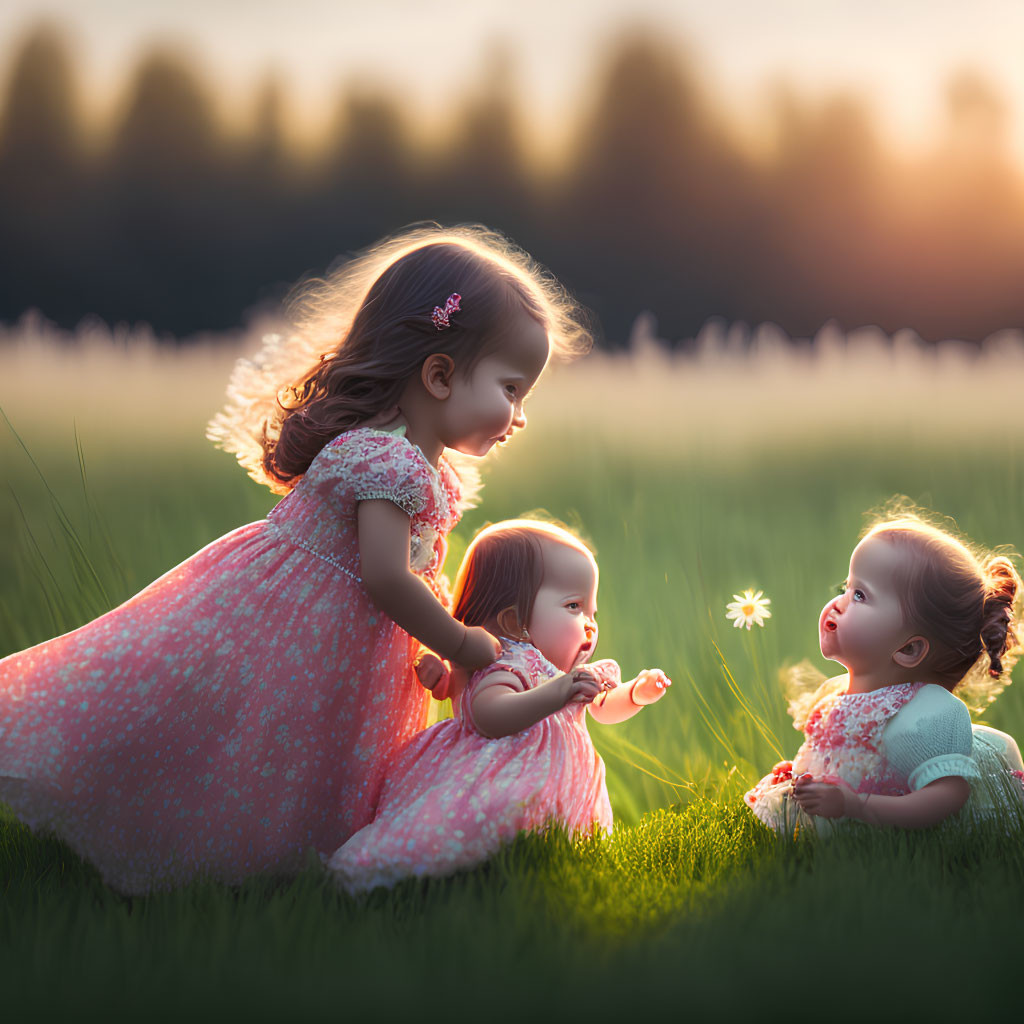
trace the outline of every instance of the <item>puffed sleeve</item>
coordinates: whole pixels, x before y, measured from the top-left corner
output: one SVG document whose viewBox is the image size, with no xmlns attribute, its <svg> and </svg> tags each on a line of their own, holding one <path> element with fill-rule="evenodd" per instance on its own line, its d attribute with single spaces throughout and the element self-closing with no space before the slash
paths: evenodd
<svg viewBox="0 0 1024 1024">
<path fill-rule="evenodd" d="M 343 515 L 354 515 L 356 506 L 360 501 L 382 499 L 393 502 L 411 516 L 419 512 L 426 506 L 431 488 L 430 472 L 423 458 L 409 441 L 399 434 L 357 429 L 341 435 L 325 447 L 314 460 L 305 476 L 305 488 L 312 488 Z"/>
<path fill-rule="evenodd" d="M 495 686 L 501 686 L 515 692 L 521 692 L 530 688 L 530 682 L 524 671 L 509 661 L 498 661 L 474 673 L 468 682 L 459 702 L 463 721 L 476 732 L 485 735 L 479 727 L 472 713 L 472 703 L 481 692 Z"/>
<path fill-rule="evenodd" d="M 519 692 L 532 688 L 529 678 L 523 668 L 509 660 L 500 660 L 476 672 L 467 683 L 466 692 L 475 696 L 484 690 L 493 686 L 501 686 Z M 514 678 L 501 678 L 508 675 Z"/>
<path fill-rule="evenodd" d="M 907 778 L 911 790 L 918 790 L 940 778 L 958 776 L 971 781 L 979 778 L 979 772 L 971 755 L 973 743 L 972 725 L 967 707 L 944 687 L 930 684 L 923 687 L 887 724 L 882 735 L 883 752 L 890 765 Z"/>
</svg>

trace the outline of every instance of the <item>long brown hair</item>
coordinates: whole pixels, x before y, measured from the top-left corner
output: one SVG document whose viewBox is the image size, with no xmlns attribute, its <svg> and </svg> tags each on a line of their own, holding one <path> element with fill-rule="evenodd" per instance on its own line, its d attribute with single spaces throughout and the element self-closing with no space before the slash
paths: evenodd
<svg viewBox="0 0 1024 1024">
<path fill-rule="evenodd" d="M 921 667 L 923 674 L 952 690 L 970 673 L 983 671 L 993 679 L 1005 679 L 1019 652 L 1021 578 L 1008 555 L 987 552 L 931 522 L 919 510 L 897 505 L 895 514 L 878 519 L 866 532 L 864 537 L 877 537 L 910 550 L 912 557 L 906 560 L 899 598 L 905 622 L 929 640 L 929 651 Z"/>
<path fill-rule="evenodd" d="M 322 448 L 334 437 L 395 406 L 401 393 L 431 353 L 451 355 L 458 373 L 468 372 L 476 360 L 500 344 L 511 313 L 522 309 L 546 329 L 553 356 L 566 358 L 586 351 L 591 341 L 582 310 L 547 272 L 500 234 L 480 226 L 441 227 L 430 225 L 409 229 L 372 247 L 322 279 L 308 282 L 296 292 L 289 308 L 294 326 L 289 336 L 269 336 L 256 359 L 239 362 L 229 388 L 229 404 L 211 423 L 207 436 L 236 455 L 254 477 L 281 494 L 292 488 Z M 450 328 L 439 331 L 431 316 L 454 292 L 462 296 L 461 308 L 450 316 Z"/>
</svg>

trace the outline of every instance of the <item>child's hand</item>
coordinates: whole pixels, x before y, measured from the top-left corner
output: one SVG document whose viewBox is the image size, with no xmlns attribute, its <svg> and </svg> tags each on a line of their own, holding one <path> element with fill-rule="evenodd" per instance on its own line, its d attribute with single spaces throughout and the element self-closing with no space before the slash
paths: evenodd
<svg viewBox="0 0 1024 1024">
<path fill-rule="evenodd" d="M 671 682 L 662 670 L 656 668 L 642 670 L 631 684 L 631 697 L 634 703 L 640 705 L 647 705 L 655 703 L 664 696 Z"/>
<path fill-rule="evenodd" d="M 454 701 L 462 694 L 468 681 L 469 675 L 461 666 L 455 664 L 431 694 L 438 700 L 450 699 Z"/>
<path fill-rule="evenodd" d="M 802 775 L 795 780 L 793 786 L 793 798 L 803 811 L 811 815 L 833 818 L 853 816 L 860 802 L 859 797 L 850 787 L 840 780 L 835 783 L 813 781 L 809 775 Z"/>
<path fill-rule="evenodd" d="M 544 685 L 551 687 L 556 699 L 556 711 L 572 703 L 589 704 L 592 700 L 606 689 L 606 685 L 585 667 L 580 667 L 571 672 L 555 678 Z"/>
<path fill-rule="evenodd" d="M 432 652 L 423 647 L 414 664 L 414 669 L 421 685 L 430 691 L 433 698 L 438 701 L 457 698 L 463 691 L 468 680 L 467 672 L 458 665 L 449 667 L 448 663 L 439 658 Z"/>
<path fill-rule="evenodd" d="M 468 670 L 474 670 L 485 667 L 497 660 L 501 652 L 501 643 L 490 633 L 481 627 L 466 627 L 466 633 L 452 661 Z"/>
<path fill-rule="evenodd" d="M 438 690 L 443 689 L 447 694 L 447 683 L 450 673 L 446 663 L 428 650 L 423 650 L 415 662 L 414 667 L 420 685 L 432 692 L 435 698 L 441 700 L 446 699 L 442 696 L 438 696 Z"/>
</svg>

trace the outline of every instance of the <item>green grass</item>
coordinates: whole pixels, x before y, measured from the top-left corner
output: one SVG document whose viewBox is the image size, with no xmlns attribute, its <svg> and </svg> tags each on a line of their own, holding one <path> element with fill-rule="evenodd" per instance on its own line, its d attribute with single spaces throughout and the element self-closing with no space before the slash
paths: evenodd
<svg viewBox="0 0 1024 1024">
<path fill-rule="evenodd" d="M 1015 968 L 1024 911 L 1024 836 L 1018 827 L 965 834 L 952 826 L 918 833 L 854 828 L 830 841 L 775 839 L 754 820 L 739 801 L 743 788 L 799 742 L 786 716 L 777 678 L 780 667 L 816 654 L 816 616 L 845 567 L 866 509 L 899 492 L 951 516 L 979 543 L 1024 545 L 1024 480 L 1019 471 L 1022 440 L 1006 431 L 950 447 L 915 431 L 879 438 L 835 437 L 826 444 L 761 444 L 720 453 L 663 436 L 655 449 L 629 430 L 629 416 L 552 432 L 540 416 L 489 472 L 483 507 L 468 514 L 452 541 L 453 565 L 477 525 L 540 507 L 580 528 L 596 547 L 601 568 L 600 654 L 618 659 L 627 673 L 658 664 L 675 680 L 666 699 L 622 726 L 589 726 L 606 763 L 618 828 L 610 841 L 574 844 L 561 835 L 523 837 L 480 870 L 435 883 L 407 883 L 358 903 L 336 892 L 313 865 L 296 880 L 255 879 L 238 889 L 199 882 L 181 891 L 126 901 L 61 844 L 0 821 L 0 1002 L 31 1017 L 105 1007 L 106 1013 L 172 1019 L 195 1015 L 279 1019 L 521 1019 L 528 1016 L 798 1019 L 817 1012 L 831 1021 L 903 1016 L 954 1019 L 1022 1008 Z M 9 431 L 0 438 L 4 488 L 0 508 L 0 655 L 80 624 L 122 600 L 217 536 L 266 512 L 273 502 L 195 431 L 179 444 L 151 444 L 153 426 L 94 444 L 83 430 L 84 475 L 75 436 L 16 422 L 52 493 Z M 734 631 L 723 615 L 731 594 L 753 584 L 771 597 L 773 616 L 764 630 Z M 1024 738 L 1024 691 L 1011 687 L 985 716 L 988 723 Z"/>
<path fill-rule="evenodd" d="M 700 1019 L 786 1019 L 819 1006 L 833 1020 L 887 1019 L 905 1012 L 937 1020 L 1021 1007 L 1016 977 L 1024 852 L 1019 836 L 990 831 L 968 835 L 951 828 L 921 835 L 856 828 L 840 840 L 781 842 L 768 835 L 734 799 L 693 801 L 685 810 L 660 810 L 607 841 L 573 845 L 564 835 L 523 836 L 482 869 L 442 881 L 410 882 L 357 903 L 334 890 L 313 867 L 291 881 L 256 879 L 237 889 L 197 883 L 183 891 L 130 900 L 119 898 L 57 843 L 29 837 L 21 827 L 7 827 L 0 850 L 6 881 L 0 933 L 4 955 L 0 968 L 5 1008 L 71 1014 L 102 1006 L 109 1013 L 171 1019 L 187 1016 L 271 1019 L 520 1019 L 525 1015 L 605 1019 L 665 1012 Z"/>
</svg>

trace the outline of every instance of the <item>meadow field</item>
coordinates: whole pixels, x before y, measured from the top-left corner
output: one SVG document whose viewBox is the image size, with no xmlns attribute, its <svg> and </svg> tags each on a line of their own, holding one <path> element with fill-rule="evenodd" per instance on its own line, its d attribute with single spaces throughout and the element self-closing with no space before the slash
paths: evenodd
<svg viewBox="0 0 1024 1024">
<path fill-rule="evenodd" d="M 599 655 L 617 658 L 626 673 L 660 665 L 674 681 L 667 697 L 626 724 L 589 727 L 606 764 L 617 829 L 610 840 L 573 844 L 563 836 L 523 837 L 479 871 L 353 901 L 335 893 L 314 864 L 296 880 L 255 879 L 239 889 L 203 884 L 143 899 L 123 900 L 61 844 L 0 821 L 0 1001 L 33 1014 L 79 1015 L 92 1008 L 159 1019 L 218 1013 L 257 1019 L 514 1019 L 537 1016 L 739 1019 L 918 1017 L 945 1020 L 1023 1008 L 1016 967 L 1024 909 L 1024 833 L 1015 828 L 966 833 L 952 825 L 916 833 L 855 828 L 829 841 L 776 839 L 745 811 L 741 792 L 799 743 L 785 710 L 779 671 L 805 658 L 826 671 L 815 641 L 818 610 L 843 578 L 866 512 L 898 493 L 952 519 L 970 538 L 989 546 L 1024 547 L 1024 336 L 1008 331 L 977 350 L 951 342 L 927 349 L 912 335 L 823 328 L 813 344 L 791 345 L 776 328 L 710 323 L 684 355 L 663 347 L 641 317 L 629 350 L 554 368 L 527 407 L 530 427 L 486 464 L 484 497 L 451 538 L 450 570 L 482 523 L 540 509 L 577 527 L 596 549 L 601 570 Z M 30 320 L 0 336 L 0 582 L 0 656 L 77 626 L 118 603 L 226 530 L 263 516 L 276 500 L 203 437 L 206 422 L 219 406 L 234 357 L 255 348 L 258 332 L 170 349 L 145 336 L 90 326 L 73 339 Z M 735 630 L 725 618 L 726 603 L 747 586 L 765 591 L 773 613 L 763 629 Z M 1018 681 L 984 715 L 985 722 L 1024 739 L 1024 689 Z"/>
</svg>

